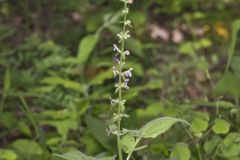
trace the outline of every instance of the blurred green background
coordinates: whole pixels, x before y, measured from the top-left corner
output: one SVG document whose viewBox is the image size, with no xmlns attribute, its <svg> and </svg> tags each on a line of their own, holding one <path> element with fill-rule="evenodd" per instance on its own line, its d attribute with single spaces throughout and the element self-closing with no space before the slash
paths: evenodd
<svg viewBox="0 0 240 160">
<path fill-rule="evenodd" d="M 78 149 L 89 155 L 114 155 L 116 151 L 114 137 L 108 136 L 106 130 L 106 123 L 112 116 L 115 109 L 109 105 L 109 97 L 113 96 L 114 90 L 114 80 L 112 75 L 113 55 L 112 45 L 118 41 L 116 35 L 121 30 L 120 17 L 121 3 L 116 0 L 0 0 L 0 160 L 40 160 L 57 159 L 52 153 L 63 153 L 73 148 Z M 126 44 L 131 53 L 127 66 L 132 67 L 134 76 L 130 84 L 130 90 L 123 94 L 127 101 L 126 110 L 130 117 L 124 121 L 123 127 L 135 129 L 144 124 L 149 120 L 157 117 L 168 116 L 183 118 L 192 124 L 192 130 L 185 129 L 182 125 L 177 125 L 158 139 L 141 142 L 145 145 L 148 141 L 149 147 L 134 154 L 134 160 L 159 160 L 163 159 L 182 160 L 238 160 L 240 156 L 240 117 L 239 108 L 240 86 L 240 60 L 238 42 L 236 38 L 240 24 L 238 20 L 240 12 L 240 0 L 134 0 L 129 17 L 132 21 L 131 38 Z M 230 65 L 229 70 L 225 73 L 226 64 Z"/>
</svg>

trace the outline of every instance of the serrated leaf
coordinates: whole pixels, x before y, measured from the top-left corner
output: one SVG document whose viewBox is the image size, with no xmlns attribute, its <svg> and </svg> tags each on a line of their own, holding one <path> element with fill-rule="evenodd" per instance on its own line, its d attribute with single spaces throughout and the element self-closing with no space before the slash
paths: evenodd
<svg viewBox="0 0 240 160">
<path fill-rule="evenodd" d="M 159 135 L 165 132 L 173 125 L 178 122 L 181 122 L 185 124 L 187 124 L 189 123 L 184 120 L 175 118 L 167 117 L 163 117 L 165 118 L 160 118 L 153 120 L 148 123 L 143 127 L 140 130 L 141 136 L 144 138 L 155 138 Z"/>
<path fill-rule="evenodd" d="M 95 47 L 99 39 L 99 35 L 95 34 L 93 35 L 89 35 L 83 38 L 80 43 L 79 45 L 77 57 L 79 64 L 81 64 L 81 65 L 85 63 L 89 57 L 91 53 Z"/>
<path fill-rule="evenodd" d="M 213 131 L 217 134 L 225 134 L 229 132 L 230 124 L 226 121 L 221 119 L 217 119 L 215 122 L 215 125 L 214 123 L 212 130 L 213 128 Z"/>
</svg>

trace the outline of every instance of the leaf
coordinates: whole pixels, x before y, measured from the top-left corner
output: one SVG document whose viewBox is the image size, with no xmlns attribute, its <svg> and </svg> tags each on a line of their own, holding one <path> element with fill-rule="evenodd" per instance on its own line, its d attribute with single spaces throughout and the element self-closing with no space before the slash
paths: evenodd
<svg viewBox="0 0 240 160">
<path fill-rule="evenodd" d="M 85 120 L 87 124 L 87 126 L 90 132 L 96 139 L 99 143 L 107 149 L 111 151 L 113 150 L 113 148 L 111 144 L 112 137 L 108 136 L 107 135 L 107 126 L 103 123 L 97 119 L 91 116 L 87 115 L 85 119 Z"/>
<path fill-rule="evenodd" d="M 9 68 L 7 68 L 5 72 L 4 80 L 4 84 L 3 88 L 4 94 L 8 94 L 6 93 L 10 90 L 11 84 L 11 73 Z"/>
<path fill-rule="evenodd" d="M 208 122 L 206 120 L 199 118 L 194 118 L 191 124 L 192 126 L 193 131 L 197 133 L 199 133 L 206 130 L 208 127 Z"/>
<path fill-rule="evenodd" d="M 136 144 L 136 140 L 135 136 L 134 136 L 131 134 L 127 134 L 125 135 L 121 138 L 121 142 L 119 143 L 121 143 L 121 147 L 125 152 L 126 153 L 131 153 L 135 148 Z"/>
<path fill-rule="evenodd" d="M 70 151 L 62 155 L 56 154 L 54 155 L 60 157 L 66 160 L 97 160 L 93 157 L 88 156 L 77 150 L 73 150 L 71 151 Z"/>
<path fill-rule="evenodd" d="M 181 122 L 185 124 L 187 124 L 189 123 L 184 120 L 175 118 L 167 117 L 163 117 L 165 118 L 160 118 L 153 120 L 148 123 L 143 127 L 140 130 L 141 136 L 145 138 L 155 138 L 159 135 L 165 132 L 173 125 L 178 122 Z"/>
<path fill-rule="evenodd" d="M 143 54 L 143 46 L 141 42 L 142 41 L 140 41 L 136 39 L 132 38 L 128 40 L 126 44 L 128 46 L 126 47 L 130 49 L 130 51 L 131 51 L 135 54 L 139 56 L 142 56 Z"/>
<path fill-rule="evenodd" d="M 92 52 L 96 45 L 99 39 L 99 35 L 97 34 L 93 34 L 95 35 L 89 35 L 83 38 L 81 41 L 79 45 L 77 57 L 79 64 L 81 65 L 85 63 L 89 57 L 91 52 Z"/>
<path fill-rule="evenodd" d="M 6 160 L 16 160 L 17 158 L 17 154 L 12 150 L 6 149 L 2 149 L 4 150 L 0 150 L 0 159 L 3 160 L 1 159 Z"/>
<path fill-rule="evenodd" d="M 221 149 L 223 154 L 226 159 L 229 159 L 235 156 L 238 156 L 239 158 L 240 152 L 240 144 L 239 142 L 240 138 L 240 134 L 235 132 L 231 132 L 233 133 L 229 133 L 225 138 L 223 142 L 224 145 L 223 145 Z"/>
<path fill-rule="evenodd" d="M 226 68 L 225 72 L 227 72 L 229 69 L 232 59 L 233 55 L 234 57 L 234 52 L 236 45 L 237 38 L 239 29 L 240 29 L 240 19 L 236 20 L 233 23 L 232 27 L 232 31 L 230 45 L 228 51 L 228 59 Z"/>
<path fill-rule="evenodd" d="M 225 74 L 220 80 L 217 84 L 216 86 L 215 93 L 220 94 L 218 95 L 226 94 L 230 94 L 231 96 L 238 97 L 240 96 L 240 86 L 239 79 L 232 73 L 229 72 Z"/>
<path fill-rule="evenodd" d="M 213 131 L 217 134 L 225 134 L 229 132 L 230 124 L 226 121 L 221 119 L 217 119 L 215 122 L 215 125 L 214 123 L 212 130 L 213 128 Z"/>
<path fill-rule="evenodd" d="M 77 150 L 72 150 L 62 155 L 56 154 L 54 154 L 54 155 L 62 158 L 66 160 L 113 160 L 116 158 L 112 157 L 95 157 L 97 158 L 89 156 L 88 156 Z"/>
<path fill-rule="evenodd" d="M 155 79 L 157 80 L 153 80 L 147 83 L 145 87 L 144 85 L 144 88 L 149 89 L 159 89 L 163 87 L 163 80 L 161 79 Z"/>
<path fill-rule="evenodd" d="M 172 149 L 171 156 L 169 156 L 173 159 L 182 160 L 189 160 L 191 156 L 191 152 L 187 144 L 183 143 L 180 143 L 176 145 L 173 150 Z"/>
<path fill-rule="evenodd" d="M 113 69 L 109 69 L 109 70 L 102 72 L 92 79 L 90 82 L 91 85 L 97 85 L 101 84 L 107 79 L 109 79 L 113 77 L 112 70 Z"/>
<path fill-rule="evenodd" d="M 18 140 L 13 142 L 11 145 L 13 148 L 18 154 L 19 155 L 25 159 L 34 159 L 34 157 L 39 156 L 44 156 L 45 153 L 44 152 L 40 145 L 41 144 L 36 143 L 36 142 L 24 139 L 20 139 Z"/>
<path fill-rule="evenodd" d="M 211 155 L 217 146 L 221 141 L 221 138 L 217 136 L 212 137 L 210 140 L 209 140 L 204 143 L 204 151 L 209 155 Z"/>
<path fill-rule="evenodd" d="M 43 78 L 40 82 L 44 84 L 53 85 L 62 85 L 66 88 L 72 89 L 77 91 L 81 91 L 83 87 L 81 84 L 75 81 L 69 80 L 70 79 L 66 79 L 59 77 L 45 77 L 47 78 Z"/>
<path fill-rule="evenodd" d="M 231 67 L 232 68 L 234 73 L 237 77 L 239 80 L 240 78 L 240 62 L 239 64 L 240 60 L 240 56 L 234 56 L 232 60 Z"/>
</svg>

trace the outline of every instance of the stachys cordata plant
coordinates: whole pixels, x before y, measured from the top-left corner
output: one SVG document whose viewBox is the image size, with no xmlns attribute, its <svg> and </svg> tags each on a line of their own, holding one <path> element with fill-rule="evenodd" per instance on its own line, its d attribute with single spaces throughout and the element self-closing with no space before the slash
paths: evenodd
<svg viewBox="0 0 240 160">
<path fill-rule="evenodd" d="M 134 1 L 131 0 L 119 0 L 123 3 L 122 18 L 121 22 L 122 26 L 122 31 L 116 35 L 119 39 L 117 43 L 113 44 L 114 57 L 115 65 L 112 69 L 114 78 L 116 82 L 115 85 L 115 93 L 114 98 L 110 98 L 111 104 L 115 109 L 115 113 L 110 121 L 109 128 L 106 134 L 111 134 L 116 135 L 117 143 L 117 152 L 115 156 L 109 157 L 95 157 L 87 156 L 79 151 L 73 150 L 63 155 L 57 155 L 67 160 L 117 160 L 130 160 L 131 156 L 134 151 L 143 149 L 143 148 L 147 147 L 146 145 L 142 146 L 137 146 L 141 139 L 146 138 L 155 138 L 161 134 L 165 132 L 173 125 L 178 122 L 181 122 L 185 124 L 190 125 L 186 121 L 181 119 L 168 117 L 164 117 L 155 119 L 149 122 L 141 128 L 137 130 L 129 130 L 121 127 L 121 119 L 130 117 L 125 113 L 125 105 L 126 101 L 122 95 L 124 90 L 129 90 L 130 88 L 128 84 L 130 79 L 133 75 L 134 69 L 125 67 L 127 62 L 127 57 L 131 55 L 129 51 L 125 47 L 126 40 L 130 38 L 130 33 L 129 29 L 131 26 L 131 22 L 128 18 L 129 8 L 128 6 Z"/>
</svg>

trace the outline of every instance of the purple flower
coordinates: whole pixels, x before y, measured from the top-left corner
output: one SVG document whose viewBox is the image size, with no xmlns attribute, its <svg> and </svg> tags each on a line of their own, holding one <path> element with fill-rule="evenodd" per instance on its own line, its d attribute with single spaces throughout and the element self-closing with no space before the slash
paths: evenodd
<svg viewBox="0 0 240 160">
<path fill-rule="evenodd" d="M 132 68 L 130 68 L 130 69 L 124 72 L 125 76 L 128 78 L 132 77 L 132 72 L 130 72 L 134 69 Z"/>
<path fill-rule="evenodd" d="M 124 80 L 126 86 L 128 86 L 129 79 L 128 78 Z"/>
</svg>

